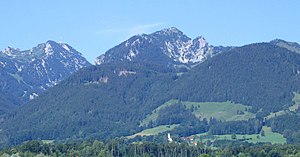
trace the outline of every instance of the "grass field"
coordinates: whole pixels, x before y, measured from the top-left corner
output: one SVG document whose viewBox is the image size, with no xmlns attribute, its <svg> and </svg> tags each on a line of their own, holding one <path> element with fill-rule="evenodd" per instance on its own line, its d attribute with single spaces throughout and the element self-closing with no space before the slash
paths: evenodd
<svg viewBox="0 0 300 157">
<path fill-rule="evenodd" d="M 255 114 L 245 111 L 251 107 L 240 104 L 236 104 L 228 101 L 226 102 L 181 102 L 181 103 L 185 105 L 187 109 L 195 108 L 193 112 L 196 117 L 209 119 L 210 117 L 214 117 L 219 120 L 233 121 L 238 120 L 246 120 L 250 118 L 254 118 Z M 156 121 L 156 120 L 158 116 L 159 110 L 163 108 L 180 102 L 178 100 L 170 100 L 157 108 L 149 115 L 143 120 L 141 121 L 140 126 L 144 126 L 148 124 L 149 124 L 150 121 Z M 245 113 L 243 114 L 237 114 L 237 111 L 242 111 Z"/>
<path fill-rule="evenodd" d="M 179 125 L 175 124 L 173 125 L 163 125 L 148 129 L 142 131 L 133 135 L 129 136 L 126 137 L 129 138 L 133 138 L 137 136 L 143 136 L 158 135 L 160 133 L 172 130 L 173 129 L 177 126 Z"/>
<path fill-rule="evenodd" d="M 196 137 L 200 137 L 198 138 L 194 138 L 199 142 L 205 142 L 209 140 L 213 142 L 213 141 L 220 140 L 244 140 L 250 143 L 256 143 L 261 142 L 265 143 L 269 142 L 273 144 L 285 144 L 286 142 L 286 138 L 284 138 L 282 134 L 272 132 L 270 127 L 268 127 L 264 126 L 263 129 L 265 133 L 265 136 L 261 136 L 260 134 L 242 135 L 238 134 L 236 135 L 236 139 L 232 139 L 231 136 L 232 136 L 231 134 L 223 135 L 219 135 L 207 136 L 207 133 L 199 134 L 193 136 Z"/>
<path fill-rule="evenodd" d="M 255 114 L 245 111 L 251 107 L 240 104 L 237 104 L 232 102 L 226 101 L 228 102 L 183 102 L 187 107 L 188 108 L 194 108 L 196 109 L 192 112 L 198 117 L 205 118 L 209 119 L 210 117 L 214 117 L 219 120 L 231 121 L 240 120 L 248 120 L 249 118 L 253 118 L 256 116 L 254 115 Z M 237 114 L 237 111 L 242 111 L 245 113 L 243 114 Z"/>
</svg>

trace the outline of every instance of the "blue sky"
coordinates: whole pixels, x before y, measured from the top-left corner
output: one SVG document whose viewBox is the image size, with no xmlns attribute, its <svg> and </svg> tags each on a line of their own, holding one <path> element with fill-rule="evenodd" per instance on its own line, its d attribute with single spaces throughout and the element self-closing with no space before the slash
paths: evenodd
<svg viewBox="0 0 300 157">
<path fill-rule="evenodd" d="M 69 44 L 82 53 L 89 61 L 93 62 L 95 58 L 110 48 L 120 43 L 135 34 L 150 33 L 165 28 L 175 26 L 191 38 L 202 35 L 213 45 L 232 45 L 237 46 L 255 42 L 269 41 L 276 38 L 280 38 L 289 41 L 294 41 L 300 43 L 300 0 L 235 0 L 85 0 L 0 0 L 0 48 L 1 50 L 8 46 L 12 46 L 22 49 L 28 49 L 48 40 L 62 41 Z"/>
</svg>

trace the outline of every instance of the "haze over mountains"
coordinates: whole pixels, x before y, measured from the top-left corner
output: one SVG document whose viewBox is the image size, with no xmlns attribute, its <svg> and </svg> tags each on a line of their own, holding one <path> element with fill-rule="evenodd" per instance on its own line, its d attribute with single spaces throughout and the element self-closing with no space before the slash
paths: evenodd
<svg viewBox="0 0 300 157">
<path fill-rule="evenodd" d="M 28 51 L 22 51 L 11 48 L 1 52 L 0 61 L 1 82 L 2 95 L 7 99 L 2 104 L 3 112 L 10 104 L 15 104 L 14 100 L 25 103 L 33 93 L 40 95 L 11 113 L 0 126 L 0 137 L 2 143 L 17 144 L 27 140 L 38 139 L 56 140 L 101 139 L 133 135 L 144 129 L 165 125 L 179 125 L 172 130 L 180 136 L 206 132 L 222 134 L 234 133 L 253 134 L 260 133 L 263 126 L 273 127 L 274 131 L 278 126 L 274 119 L 267 117 L 273 112 L 285 111 L 284 116 L 296 116 L 296 120 L 300 118 L 298 109 L 290 111 L 289 106 L 298 105 L 294 99 L 300 91 L 300 46 L 296 43 L 287 42 L 279 39 L 264 43 L 258 43 L 237 47 L 212 46 L 201 36 L 195 39 L 191 39 L 174 27 L 148 34 L 134 36 L 109 50 L 96 59 L 96 65 L 92 65 L 83 58 L 80 53 L 66 44 L 56 43 L 51 40 Z M 211 105 L 227 103 L 233 106 L 242 106 L 243 110 L 233 108 L 233 114 L 226 120 L 215 117 L 206 117 L 201 107 L 203 101 Z M 288 129 L 293 133 L 284 136 L 290 141 L 297 131 L 294 127 Z M 238 129 L 229 129 L 217 130 L 224 127 L 242 126 Z M 18 91 L 12 100 L 7 98 L 14 90 Z M 282 133 L 288 130 L 284 128 L 276 132 Z M 29 94 L 23 96 L 24 91 Z M 286 122 L 281 119 L 280 124 Z M 209 123 L 206 118 L 211 118 Z"/>
</svg>

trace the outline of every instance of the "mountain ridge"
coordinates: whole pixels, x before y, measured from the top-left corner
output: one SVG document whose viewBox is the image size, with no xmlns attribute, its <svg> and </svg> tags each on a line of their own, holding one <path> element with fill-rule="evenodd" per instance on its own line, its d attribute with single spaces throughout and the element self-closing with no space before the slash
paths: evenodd
<svg viewBox="0 0 300 157">
<path fill-rule="evenodd" d="M 113 137 L 127 136 L 141 131 L 140 122 L 161 105 L 173 99 L 188 102 L 224 102 L 229 101 L 252 107 L 248 112 L 255 114 L 255 118 L 248 121 L 228 122 L 228 125 L 255 125 L 251 130 L 256 133 L 260 132 L 263 117 L 274 111 L 284 110 L 292 104 L 293 92 L 299 92 L 300 75 L 296 72 L 300 69 L 300 55 L 294 52 L 270 43 L 255 43 L 231 49 L 208 59 L 182 74 L 166 64 L 162 64 L 136 61 L 124 62 L 111 62 L 93 66 L 79 71 L 35 99 L 10 116 L 6 122 L 1 125 L 3 131 L 1 135 L 5 141 L 18 142 L 31 139 L 49 139 L 54 140 L 77 139 L 86 139 L 97 138 L 102 139 Z M 193 121 L 175 128 L 178 132 L 190 127 L 190 131 L 184 132 L 185 136 L 190 132 L 196 132 L 199 126 L 204 131 L 209 130 L 210 125 L 199 117 L 193 116 L 189 108 L 183 112 L 193 117 Z M 171 116 L 178 119 L 186 114 L 181 114 L 177 116 L 165 115 L 159 118 Z M 167 114 L 173 114 L 178 111 L 174 109 Z M 148 128 L 156 122 L 150 122 Z M 226 125 L 227 123 L 218 123 L 218 125 Z M 167 118 L 160 121 L 168 122 Z M 228 133 L 235 133 L 232 129 Z M 15 136 L 8 136 L 13 132 Z M 244 130 L 240 132 L 248 133 Z"/>
<path fill-rule="evenodd" d="M 203 36 L 191 39 L 175 28 L 169 28 L 149 34 L 136 35 L 112 48 L 98 58 L 102 61 L 97 64 L 79 70 L 53 87 L 44 92 L 6 117 L 7 118 L 1 125 L 0 137 L 3 143 L 17 144 L 32 139 L 60 140 L 105 139 L 132 135 L 146 128 L 153 127 L 160 124 L 169 125 L 179 125 L 171 131 L 179 136 L 183 135 L 187 136 L 200 133 L 209 132 L 232 134 L 242 133 L 247 134 L 259 134 L 266 120 L 265 117 L 273 112 L 285 110 L 293 104 L 294 93 L 300 92 L 300 56 L 297 52 L 299 45 L 279 39 L 268 42 L 250 44 L 238 47 L 211 47 Z M 205 118 L 195 114 L 195 110 L 202 110 L 191 103 L 208 102 L 211 106 L 216 102 L 228 102 L 232 104 L 239 103 L 245 110 L 232 111 L 235 116 L 242 116 L 246 112 L 252 115 L 240 121 L 232 121 L 220 122 L 211 117 L 209 121 Z M 66 53 L 70 47 L 51 42 L 39 45 L 35 50 L 37 55 L 45 53 L 45 58 L 51 58 L 54 50 L 62 50 Z M 140 125 L 145 118 L 155 112 L 157 108 L 167 103 L 167 107 L 162 110 L 157 111 L 157 117 L 144 126 Z M 18 71 L 21 67 L 14 64 L 5 64 L 12 66 L 14 71 Z M 12 52 L 6 51 L 11 57 L 19 50 L 11 48 Z M 300 113 L 295 109 L 296 119 L 300 117 Z M 11 75 L 4 73 L 4 74 L 18 79 L 18 75 Z M 64 63 L 59 62 L 62 67 L 66 67 Z M 23 80 L 11 79 L 16 82 Z M 210 47 L 215 50 L 210 52 Z M 232 129 L 233 125 L 238 130 Z M 42 60 L 39 65 L 43 66 Z M 220 128 L 230 128 L 221 130 Z"/>
<path fill-rule="evenodd" d="M 39 44 L 36 46 L 28 50 L 21 50 L 17 48 L 9 47 L 0 52 L 0 93 L 3 95 L 8 95 L 5 97 L 13 97 L 15 106 L 23 104 L 34 98 L 47 89 L 55 85 L 60 81 L 67 77 L 72 73 L 80 69 L 91 65 L 81 54 L 73 48 L 67 44 L 63 43 L 58 43 L 49 39 L 47 42 Z M 0 106 L 7 106 L 1 104 Z M 11 98 L 7 99 L 7 101 L 10 100 Z"/>
<path fill-rule="evenodd" d="M 162 62 L 168 65 L 181 64 L 191 65 L 203 62 L 204 60 L 221 52 L 232 48 L 230 47 L 221 47 L 223 46 L 216 47 L 209 45 L 205 38 L 201 36 L 192 39 L 187 36 L 181 31 L 174 27 L 170 27 L 150 34 L 146 34 L 138 35 L 132 37 L 118 45 L 110 49 L 103 54 L 96 58 L 95 63 L 98 65 L 104 63 L 126 61 L 138 61 L 142 62 L 146 61 L 151 62 Z M 151 57 L 155 55 L 155 58 Z"/>
</svg>

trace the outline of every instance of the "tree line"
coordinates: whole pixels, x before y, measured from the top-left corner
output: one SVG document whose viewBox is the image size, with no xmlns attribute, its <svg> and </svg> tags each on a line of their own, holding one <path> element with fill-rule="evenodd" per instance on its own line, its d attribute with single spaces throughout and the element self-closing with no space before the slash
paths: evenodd
<svg viewBox="0 0 300 157">
<path fill-rule="evenodd" d="M 111 157 L 195 157 L 224 156 L 245 156 L 268 157 L 291 156 L 300 156 L 300 145 L 281 145 L 259 144 L 240 143 L 231 141 L 231 144 L 225 141 L 226 145 L 221 145 L 217 148 L 212 148 L 201 145 L 193 146 L 186 143 L 156 143 L 152 142 L 134 143 L 129 143 L 121 139 L 115 139 L 106 142 L 96 141 L 71 142 L 65 143 L 45 143 L 41 141 L 29 141 L 17 146 L 0 150 L 0 156 L 7 157 L 12 156 L 16 157 L 21 156 L 31 157 L 36 156 L 42 157 L 49 156 L 59 157 L 58 156 L 64 157 L 69 156 L 69 157 L 82 156 Z"/>
</svg>

